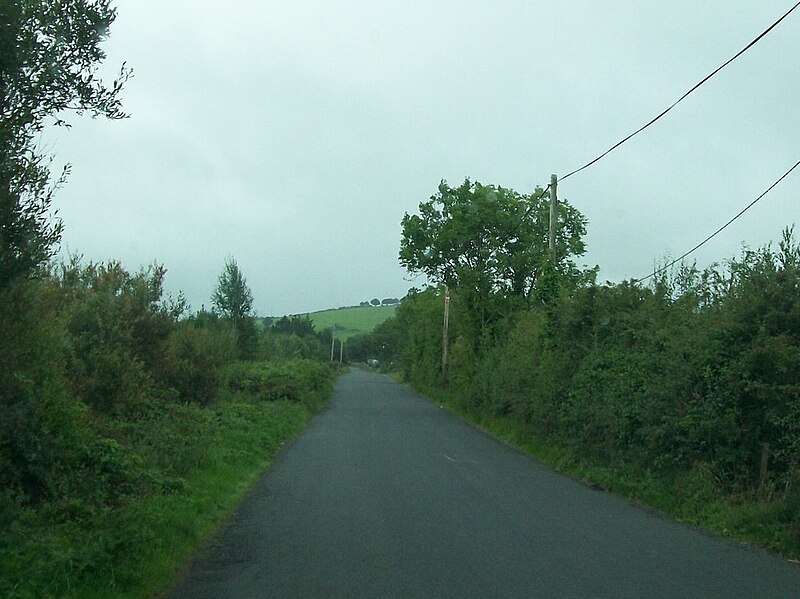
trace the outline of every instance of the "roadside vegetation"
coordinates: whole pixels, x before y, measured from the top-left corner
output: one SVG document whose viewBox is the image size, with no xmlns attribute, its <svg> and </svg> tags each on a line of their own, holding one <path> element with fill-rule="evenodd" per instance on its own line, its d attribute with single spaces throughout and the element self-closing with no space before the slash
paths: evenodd
<svg viewBox="0 0 800 599">
<path fill-rule="evenodd" d="M 171 298 L 162 293 L 166 268 L 157 264 L 133 273 L 118 262 L 90 263 L 75 257 L 59 263 L 55 258 L 63 224 L 52 216 L 52 198 L 65 176 L 51 176 L 49 156 L 42 154 L 36 140 L 46 125 L 66 125 L 66 119 L 84 112 L 113 119 L 125 117 L 118 97 L 130 72 L 125 68 L 110 86 L 97 79 L 97 67 L 104 57 L 100 46 L 116 16 L 108 0 L 66 0 L 57 4 L 23 0 L 0 4 L 0 358 L 0 597 L 147 597 L 165 588 L 177 569 L 230 512 L 283 443 L 299 431 L 328 395 L 336 372 L 319 358 L 327 356 L 326 345 L 312 329 L 310 335 L 257 327 L 252 308 L 253 299 L 244 277 L 233 257 L 226 260 L 212 299 L 213 310 L 191 313 L 183 297 Z"/>
<path fill-rule="evenodd" d="M 63 225 L 52 216 L 52 198 L 63 178 L 52 174 L 36 140 L 45 126 L 84 112 L 113 119 L 125 118 L 119 98 L 129 73 L 125 67 L 109 86 L 95 77 L 114 12 L 108 0 L 63 0 L 57 10 L 44 1 L 3 2 L 0 35 L 0 493 L 0 597 L 145 597 L 166 587 L 177 568 L 235 506 L 284 441 L 296 434 L 329 394 L 335 372 L 328 363 L 333 323 L 305 317 L 283 318 L 265 326 L 254 316 L 252 295 L 234 258 L 226 259 L 209 310 L 192 313 L 183 299 L 162 293 L 166 268 L 157 264 L 133 273 L 117 262 L 54 261 Z M 388 319 L 372 324 L 341 322 L 343 335 L 375 326 L 372 335 L 353 339 L 350 352 L 396 364 L 409 380 L 500 435 L 563 468 L 681 517 L 800 558 L 800 247 L 789 229 L 778 246 L 750 250 L 726 264 L 702 270 L 687 265 L 655 278 L 648 286 L 631 282 L 597 285 L 594 271 L 576 265 L 584 250 L 585 218 L 563 201 L 556 265 L 547 253 L 547 205 L 531 196 L 468 181 L 455 189 L 444 183 L 417 216 L 404 217 L 400 263 L 433 281 L 433 287 L 411 293 Z M 441 369 L 443 285 L 452 291 L 448 369 Z M 359 308 L 359 316 L 384 316 L 392 307 Z"/>
<path fill-rule="evenodd" d="M 385 363 L 393 362 L 409 382 L 485 428 L 567 472 L 701 526 L 769 548 L 797 560 L 800 553 L 800 247 L 790 227 L 776 246 L 744 250 L 740 257 L 705 269 L 685 264 L 658 274 L 647 282 L 595 283 L 595 269 L 578 268 L 574 261 L 584 252 L 581 239 L 586 220 L 565 202 L 560 205 L 562 227 L 556 265 L 547 254 L 547 206 L 533 197 L 468 181 L 457 189 L 444 183 L 431 201 L 420 205 L 420 215 L 404 217 L 400 260 L 413 273 L 424 272 L 435 284 L 404 299 L 394 318 L 379 326 L 369 338 Z M 451 291 L 447 372 L 442 373 L 442 327 L 445 283 Z"/>
<path fill-rule="evenodd" d="M 297 434 L 328 396 L 335 373 L 328 363 L 309 357 L 296 357 L 293 336 L 267 331 L 239 335 L 240 323 L 218 311 L 185 316 L 182 301 L 162 298 L 163 267 L 153 267 L 131 275 L 119 263 L 82 265 L 76 259 L 6 292 L 0 310 L 5 335 L 0 341 L 4 364 L 0 381 L 4 406 L 0 429 L 0 594 L 5 597 L 144 597 L 166 584 L 176 569 L 234 507 L 283 442 Z M 279 347 L 291 347 L 290 354 L 277 354 Z M 325 347 L 317 341 L 317 354 Z"/>
</svg>

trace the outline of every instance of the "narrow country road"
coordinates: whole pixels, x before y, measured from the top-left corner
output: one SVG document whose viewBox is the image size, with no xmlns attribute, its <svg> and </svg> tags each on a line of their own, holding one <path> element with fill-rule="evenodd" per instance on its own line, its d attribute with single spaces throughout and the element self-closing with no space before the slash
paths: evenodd
<svg viewBox="0 0 800 599">
<path fill-rule="evenodd" d="M 781 598 L 800 597 L 800 567 L 757 550 L 718 539 L 667 520 L 606 493 L 590 489 L 505 446 L 382 375 L 355 370 L 340 379 L 328 407 L 315 418 L 303 434 L 286 449 L 248 497 L 204 558 L 194 563 L 170 598 L 182 598 L 475 597 L 624 597 Z"/>
</svg>

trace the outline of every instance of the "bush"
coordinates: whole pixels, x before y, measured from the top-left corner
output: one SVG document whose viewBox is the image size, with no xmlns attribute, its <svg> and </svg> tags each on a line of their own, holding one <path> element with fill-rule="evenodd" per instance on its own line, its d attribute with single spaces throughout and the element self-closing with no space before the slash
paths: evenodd
<svg viewBox="0 0 800 599">
<path fill-rule="evenodd" d="M 326 343 L 322 341 L 318 335 L 300 335 L 293 332 L 289 333 L 268 329 L 262 334 L 257 354 L 260 360 L 310 359 L 324 361 L 330 360 L 330 340 Z"/>
<path fill-rule="evenodd" d="M 80 265 L 76 258 L 68 264 L 62 265 L 57 279 L 63 296 L 61 309 L 66 323 L 66 369 L 72 392 L 100 412 L 124 414 L 134 412 L 153 390 L 153 369 L 163 362 L 162 345 L 169 335 L 182 308 L 174 308 L 162 302 L 162 286 L 165 270 L 161 267 L 152 267 L 132 276 L 118 263 Z"/>
<path fill-rule="evenodd" d="M 787 229 L 777 251 L 768 247 L 746 251 L 724 269 L 715 266 L 703 271 L 685 265 L 657 277 L 650 288 L 633 282 L 578 287 L 562 284 L 560 294 L 552 293 L 545 304 L 533 303 L 487 322 L 477 307 L 464 300 L 472 291 L 452 288 L 448 379 L 450 388 L 466 408 L 496 416 L 509 415 L 530 426 L 536 434 L 588 457 L 662 473 L 690 470 L 703 463 L 730 491 L 758 488 L 762 446 L 769 444 L 768 479 L 784 488 L 800 462 L 800 298 L 800 247 Z M 442 308 L 441 290 L 431 289 L 410 295 L 398 309 L 391 337 L 380 342 L 397 348 L 405 379 L 423 386 L 439 385 L 441 356 Z M 492 297 L 490 307 L 518 306 L 513 297 Z M 358 340 L 363 351 L 376 346 L 376 335 Z"/>
<path fill-rule="evenodd" d="M 58 288 L 46 280 L 20 283 L 0 293 L 0 352 L 3 362 L 0 372 L 0 491 L 4 498 L 6 518 L 14 511 L 9 501 L 15 502 L 18 506 L 35 505 L 59 495 L 69 484 L 75 462 L 83 444 L 91 438 L 85 417 L 85 407 L 71 398 L 67 391 L 63 371 L 62 348 L 65 342 L 63 326 L 54 313 L 59 300 Z"/>
<path fill-rule="evenodd" d="M 330 367 L 317 361 L 301 359 L 276 362 L 239 362 L 228 367 L 226 375 L 228 389 L 235 394 L 242 393 L 259 401 L 299 401 L 304 400 L 315 401 L 321 391 L 327 392 L 332 376 Z"/>
<path fill-rule="evenodd" d="M 218 397 L 221 380 L 221 370 L 224 364 L 229 361 L 231 347 L 227 347 L 216 338 L 214 333 L 206 328 L 199 328 L 189 321 L 176 327 L 165 342 L 163 350 L 163 360 L 158 370 L 160 379 L 166 385 L 176 389 L 181 400 L 202 405 L 213 403 Z"/>
</svg>

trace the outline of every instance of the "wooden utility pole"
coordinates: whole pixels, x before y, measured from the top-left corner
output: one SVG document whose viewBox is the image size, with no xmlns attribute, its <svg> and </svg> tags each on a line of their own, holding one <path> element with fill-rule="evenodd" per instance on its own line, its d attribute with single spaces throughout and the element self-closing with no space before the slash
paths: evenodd
<svg viewBox="0 0 800 599">
<path fill-rule="evenodd" d="M 333 332 L 332 335 L 331 352 L 330 361 L 334 363 L 334 356 L 335 340 L 336 324 L 334 324 Z"/>
<path fill-rule="evenodd" d="M 557 175 L 551 173 L 550 194 L 550 209 L 549 232 L 549 249 L 553 265 L 557 264 L 556 247 L 557 212 Z"/>
<path fill-rule="evenodd" d="M 343 360 L 343 353 L 344 343 L 344 339 L 343 339 L 341 340 L 340 341 L 340 350 L 339 363 L 342 364 Z"/>
<path fill-rule="evenodd" d="M 442 360 L 441 373 L 441 386 L 444 387 L 447 383 L 447 370 L 448 348 L 448 339 L 449 317 L 450 300 L 449 287 L 445 284 L 444 310 L 443 327 Z"/>
</svg>

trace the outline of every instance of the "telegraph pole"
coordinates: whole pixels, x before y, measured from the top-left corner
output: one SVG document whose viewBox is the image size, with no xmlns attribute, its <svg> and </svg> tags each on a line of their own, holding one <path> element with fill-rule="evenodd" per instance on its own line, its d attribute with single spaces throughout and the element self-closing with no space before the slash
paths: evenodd
<svg viewBox="0 0 800 599">
<path fill-rule="evenodd" d="M 441 375 L 441 386 L 445 387 L 447 383 L 447 370 L 448 348 L 448 339 L 449 317 L 450 300 L 449 287 L 445 284 L 444 310 L 443 329 L 442 360 Z"/>
<path fill-rule="evenodd" d="M 334 326 L 332 336 L 331 351 L 331 355 L 330 359 L 331 363 L 334 362 L 334 356 L 335 340 L 336 324 L 334 324 Z"/>
<path fill-rule="evenodd" d="M 549 233 L 549 249 L 553 265 L 557 264 L 556 247 L 557 210 L 557 174 L 551 174 L 550 193 L 550 210 Z"/>
</svg>

